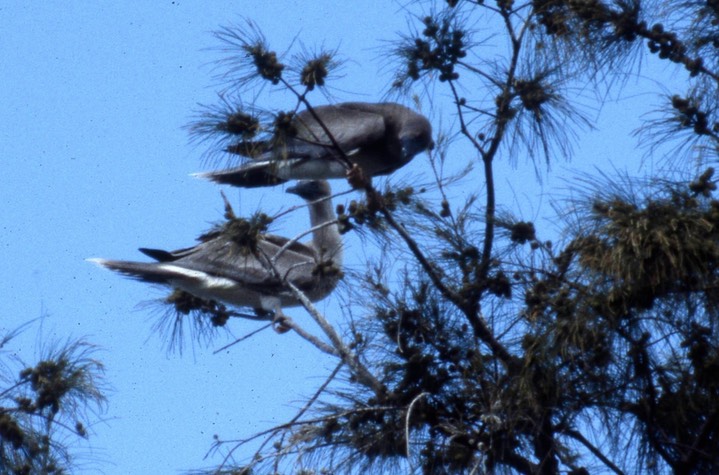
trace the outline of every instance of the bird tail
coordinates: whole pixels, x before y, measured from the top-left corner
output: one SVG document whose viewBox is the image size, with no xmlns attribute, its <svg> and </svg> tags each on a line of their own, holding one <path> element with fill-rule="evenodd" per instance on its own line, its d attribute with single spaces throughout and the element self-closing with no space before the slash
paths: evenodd
<svg viewBox="0 0 719 475">
<path fill-rule="evenodd" d="M 246 188 L 250 188 L 272 186 L 284 183 L 289 180 L 277 177 L 274 173 L 276 166 L 272 161 L 263 161 L 261 162 L 253 162 L 242 165 L 238 167 L 216 171 L 198 173 L 192 175 L 202 178 L 207 179 L 216 183 Z"/>
<path fill-rule="evenodd" d="M 144 282 L 162 284 L 166 284 L 172 279 L 177 277 L 177 272 L 170 267 L 155 263 L 146 263 L 126 261 L 111 260 L 99 258 L 86 259 L 100 266 L 117 272 L 127 276 Z"/>
</svg>

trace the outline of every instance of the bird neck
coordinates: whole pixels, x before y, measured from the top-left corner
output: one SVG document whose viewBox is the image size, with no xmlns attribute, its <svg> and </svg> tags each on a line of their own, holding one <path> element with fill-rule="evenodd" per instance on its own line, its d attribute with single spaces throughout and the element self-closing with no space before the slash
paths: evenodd
<svg viewBox="0 0 719 475">
<path fill-rule="evenodd" d="M 322 226 L 323 224 L 337 220 L 330 198 L 322 201 L 317 202 L 310 204 L 310 222 L 312 227 L 319 227 L 313 231 L 313 245 L 320 255 L 322 261 L 331 259 L 337 266 L 341 265 L 341 237 L 336 223 Z"/>
</svg>

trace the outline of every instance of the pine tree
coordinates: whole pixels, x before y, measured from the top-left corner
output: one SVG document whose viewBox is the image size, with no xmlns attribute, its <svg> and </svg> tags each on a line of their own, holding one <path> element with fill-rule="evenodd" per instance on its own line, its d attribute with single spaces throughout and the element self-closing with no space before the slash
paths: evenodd
<svg viewBox="0 0 719 475">
<path fill-rule="evenodd" d="M 710 473 L 719 469 L 719 206 L 711 163 L 718 154 L 719 4 L 715 0 L 675 2 L 579 0 L 485 1 L 448 1 L 427 13 L 410 17 L 410 30 L 392 46 L 397 73 L 389 91 L 400 98 L 416 94 L 424 106 L 441 103 L 433 95 L 449 95 L 456 128 L 439 131 L 431 157 L 436 181 L 430 186 L 396 186 L 381 189 L 355 175 L 350 184 L 364 192 L 364 199 L 338 205 L 339 222 L 347 235 L 361 235 L 364 245 L 381 248 L 384 258 L 367 263 L 366 272 L 347 272 L 349 312 L 340 332 L 307 302 L 306 306 L 324 332 L 305 336 L 321 350 L 336 355 L 338 365 L 294 419 L 257 436 L 266 441 L 253 461 L 235 467 L 226 462 L 216 470 L 242 474 L 289 470 L 304 473 L 374 470 L 435 474 L 442 473 Z M 506 211 L 511 203 L 497 203 L 495 163 L 518 156 L 529 156 L 537 169 L 563 155 L 571 159 L 574 131 L 594 124 L 581 112 L 579 87 L 593 92 L 599 105 L 646 61 L 680 66 L 684 87 L 661 99 L 666 103 L 640 131 L 650 161 L 672 165 L 647 178 L 586 176 L 559 205 L 553 221 L 563 223 L 562 239 L 547 239 L 554 233 Z M 313 106 L 313 91 L 324 89 L 339 62 L 332 50 L 286 58 L 274 52 L 257 27 L 250 23 L 218 32 L 226 47 L 231 80 L 221 105 L 208 110 L 192 130 L 221 150 L 231 142 L 260 136 L 281 142 L 294 111 Z M 287 111 L 273 116 L 228 99 L 262 82 L 267 89 L 288 91 L 294 100 Z M 468 162 L 462 177 L 442 175 L 442 165 L 451 160 Z M 453 198 L 468 182 L 476 184 L 466 202 Z M 185 310 L 200 318 L 213 312 L 203 303 Z M 678 159 L 670 160 L 657 151 L 669 143 L 676 147 Z M 472 153 L 453 157 L 461 141 Z M 220 451 L 230 443 L 216 442 Z"/>
</svg>

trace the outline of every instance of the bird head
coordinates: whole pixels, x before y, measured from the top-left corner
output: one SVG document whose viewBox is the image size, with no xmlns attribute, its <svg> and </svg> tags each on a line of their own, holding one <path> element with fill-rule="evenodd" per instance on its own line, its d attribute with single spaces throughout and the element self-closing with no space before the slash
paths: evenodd
<svg viewBox="0 0 719 475">
<path fill-rule="evenodd" d="M 313 201 L 331 195 L 331 190 L 327 181 L 323 180 L 303 180 L 298 182 L 294 185 L 286 188 L 286 192 L 298 195 L 307 201 Z"/>
<path fill-rule="evenodd" d="M 401 146 L 401 152 L 403 163 L 407 163 L 416 155 L 428 149 L 432 149 L 434 145 L 432 138 L 432 130 L 431 125 L 425 117 L 416 113 L 413 117 L 406 120 L 399 135 Z"/>
</svg>

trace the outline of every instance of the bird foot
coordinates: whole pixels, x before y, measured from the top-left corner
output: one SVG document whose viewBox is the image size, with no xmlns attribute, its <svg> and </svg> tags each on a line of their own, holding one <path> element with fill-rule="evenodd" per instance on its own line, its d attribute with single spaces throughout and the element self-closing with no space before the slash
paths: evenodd
<svg viewBox="0 0 719 475">
<path fill-rule="evenodd" d="M 292 329 L 288 322 L 290 319 L 283 314 L 278 312 L 276 312 L 272 322 L 272 327 L 278 334 L 282 334 L 286 333 Z"/>
</svg>

